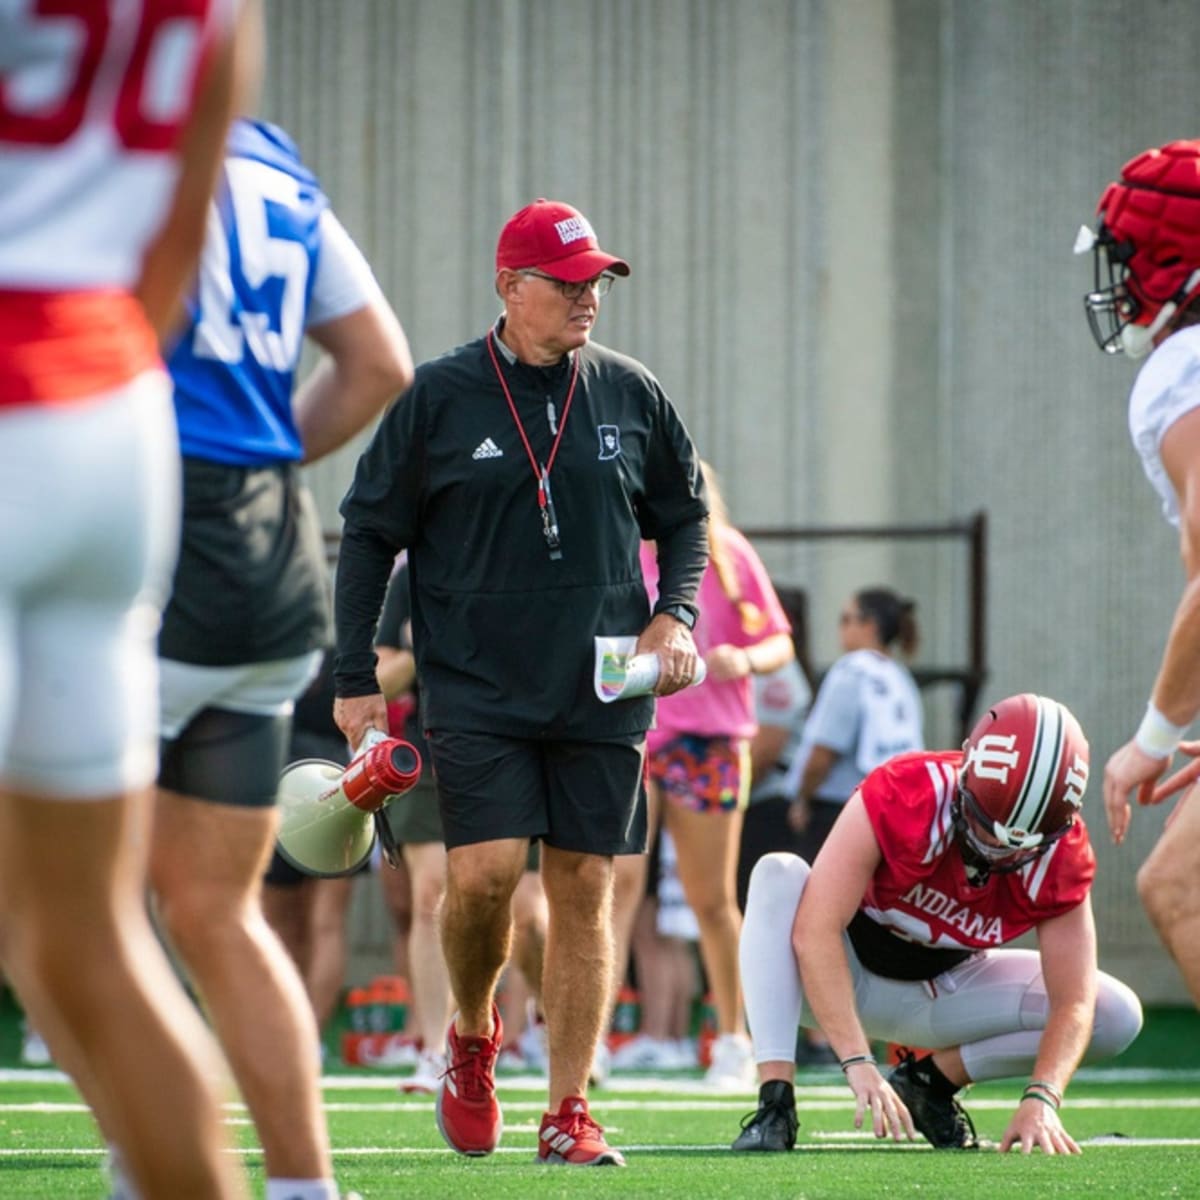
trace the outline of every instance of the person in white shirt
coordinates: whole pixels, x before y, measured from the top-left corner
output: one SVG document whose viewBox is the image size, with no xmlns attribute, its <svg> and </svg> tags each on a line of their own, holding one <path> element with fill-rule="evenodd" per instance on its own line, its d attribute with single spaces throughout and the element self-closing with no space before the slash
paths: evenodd
<svg viewBox="0 0 1200 1200">
<path fill-rule="evenodd" d="M 826 673 L 804 726 L 800 747 L 793 757 L 784 790 L 793 798 L 788 820 L 799 835 L 798 854 L 812 862 L 846 801 L 869 772 L 897 753 L 924 749 L 921 699 L 911 673 L 895 654 L 910 657 L 916 650 L 919 636 L 914 602 L 885 587 L 868 587 L 851 594 L 838 617 L 843 654 Z"/>
</svg>

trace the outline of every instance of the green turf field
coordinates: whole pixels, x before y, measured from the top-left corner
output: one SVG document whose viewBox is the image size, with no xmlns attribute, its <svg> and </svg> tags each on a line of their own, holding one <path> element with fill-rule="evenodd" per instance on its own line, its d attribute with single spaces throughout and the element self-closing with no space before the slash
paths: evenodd
<svg viewBox="0 0 1200 1200">
<path fill-rule="evenodd" d="M 853 1130 L 850 1097 L 837 1072 L 803 1072 L 799 1080 L 800 1144 L 792 1155 L 736 1156 L 727 1150 L 754 1098 L 706 1094 L 695 1075 L 653 1078 L 618 1075 L 594 1097 L 592 1109 L 630 1160 L 628 1169 L 585 1170 L 541 1167 L 533 1162 L 545 1082 L 529 1077 L 502 1078 L 500 1090 L 507 1125 L 499 1152 L 487 1160 L 466 1160 L 447 1151 L 435 1127 L 432 1100 L 403 1097 L 395 1088 L 396 1073 L 363 1072 L 328 1075 L 325 1092 L 340 1184 L 370 1200 L 394 1197 L 484 1197 L 497 1200 L 611 1194 L 638 1197 L 918 1197 L 925 1200 L 991 1200 L 1019 1193 L 1041 1197 L 1200 1197 L 1200 1017 L 1189 1011 L 1152 1014 L 1145 1035 L 1110 1069 L 1083 1071 L 1070 1090 L 1063 1115 L 1072 1134 L 1085 1146 L 1082 1158 L 1060 1158 L 934 1153 L 923 1146 L 880 1144 Z M 4 1021 L 0 1036 L 0 1198 L 103 1197 L 100 1148 L 89 1118 L 73 1090 L 52 1071 L 14 1071 L 15 1035 Z M 999 1138 L 1020 1090 L 1017 1081 L 977 1086 L 965 1099 L 981 1136 Z M 260 1161 L 243 1109 L 231 1105 L 228 1118 L 255 1180 L 261 1181 Z"/>
</svg>

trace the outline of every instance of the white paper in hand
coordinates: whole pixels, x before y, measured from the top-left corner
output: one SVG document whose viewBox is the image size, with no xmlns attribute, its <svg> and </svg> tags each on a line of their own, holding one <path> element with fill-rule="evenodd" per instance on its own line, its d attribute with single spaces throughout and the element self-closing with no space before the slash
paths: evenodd
<svg viewBox="0 0 1200 1200">
<path fill-rule="evenodd" d="M 652 693 L 658 681 L 660 666 L 658 656 L 652 653 L 634 654 L 637 638 L 629 636 L 608 637 L 595 636 L 595 649 L 594 689 L 598 698 L 604 703 L 647 695 Z M 697 672 L 689 686 L 694 686 L 704 681 L 707 666 L 702 658 L 697 660 Z"/>
</svg>

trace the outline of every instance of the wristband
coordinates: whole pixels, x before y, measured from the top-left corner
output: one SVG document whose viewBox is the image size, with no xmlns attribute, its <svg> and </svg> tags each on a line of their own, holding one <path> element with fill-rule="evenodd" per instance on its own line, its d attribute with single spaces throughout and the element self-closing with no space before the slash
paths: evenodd
<svg viewBox="0 0 1200 1200">
<path fill-rule="evenodd" d="M 1063 1097 L 1063 1093 L 1054 1085 L 1048 1082 L 1033 1080 L 1026 1085 L 1026 1091 L 1033 1089 L 1041 1090 L 1051 1097 L 1055 1102 L 1056 1106 L 1062 1105 Z"/>
<path fill-rule="evenodd" d="M 1188 726 L 1177 726 L 1166 718 L 1157 708 L 1151 699 L 1133 739 L 1138 748 L 1150 757 L 1158 759 L 1172 757 Z"/>
<path fill-rule="evenodd" d="M 844 1073 L 852 1066 L 861 1065 L 876 1065 L 877 1061 L 872 1054 L 868 1053 L 850 1056 L 844 1059 L 840 1060 L 839 1065 Z"/>
<path fill-rule="evenodd" d="M 1034 1099 L 1041 1102 L 1057 1112 L 1059 1105 L 1050 1097 L 1039 1092 L 1027 1089 L 1022 1095 L 1021 1100 Z"/>
</svg>

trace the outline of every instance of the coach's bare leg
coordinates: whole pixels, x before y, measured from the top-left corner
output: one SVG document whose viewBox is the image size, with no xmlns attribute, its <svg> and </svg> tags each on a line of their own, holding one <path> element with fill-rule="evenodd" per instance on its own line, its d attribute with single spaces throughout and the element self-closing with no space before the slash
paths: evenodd
<svg viewBox="0 0 1200 1200">
<path fill-rule="evenodd" d="M 447 853 L 447 887 L 442 909 L 441 928 L 442 946 L 451 987 L 458 1009 L 455 1028 L 461 1036 L 489 1036 L 493 1033 L 491 1009 L 498 978 L 510 952 L 513 924 L 510 899 L 524 870 L 528 849 L 528 839 L 502 839 L 451 848 Z"/>
<path fill-rule="evenodd" d="M 260 885 L 275 839 L 278 816 L 276 808 L 247 808 L 204 802 L 160 790 L 152 844 L 151 875 L 165 927 L 201 993 L 260 1137 L 269 1178 L 326 1179 L 334 1176 L 328 1136 L 321 1100 L 318 1034 L 314 1014 L 296 966 L 261 913 Z"/>
<path fill-rule="evenodd" d="M 47 1040 L 56 1061 L 76 1079 L 111 1144 L 119 1147 L 126 1167 L 147 1199 L 242 1197 L 247 1193 L 235 1157 L 225 1153 L 217 1091 L 223 1068 L 208 1031 L 178 983 L 151 928 L 144 903 L 148 794 L 79 802 L 9 793 L 0 797 L 0 955 L 35 1025 Z"/>
<path fill-rule="evenodd" d="M 1159 935 L 1175 960 L 1195 1003 L 1200 1006 L 1200 787 L 1193 787 L 1184 797 L 1153 850 L 1137 873 L 1137 885 L 1139 896 Z"/>
<path fill-rule="evenodd" d="M 601 1028 L 608 1013 L 613 950 L 612 919 L 613 860 L 608 857 L 564 851 L 543 844 L 541 870 L 549 908 L 549 921 L 544 962 L 543 1003 L 548 1026 L 550 1063 L 549 1110 L 555 1113 L 566 1096 L 584 1096 Z"/>
</svg>

